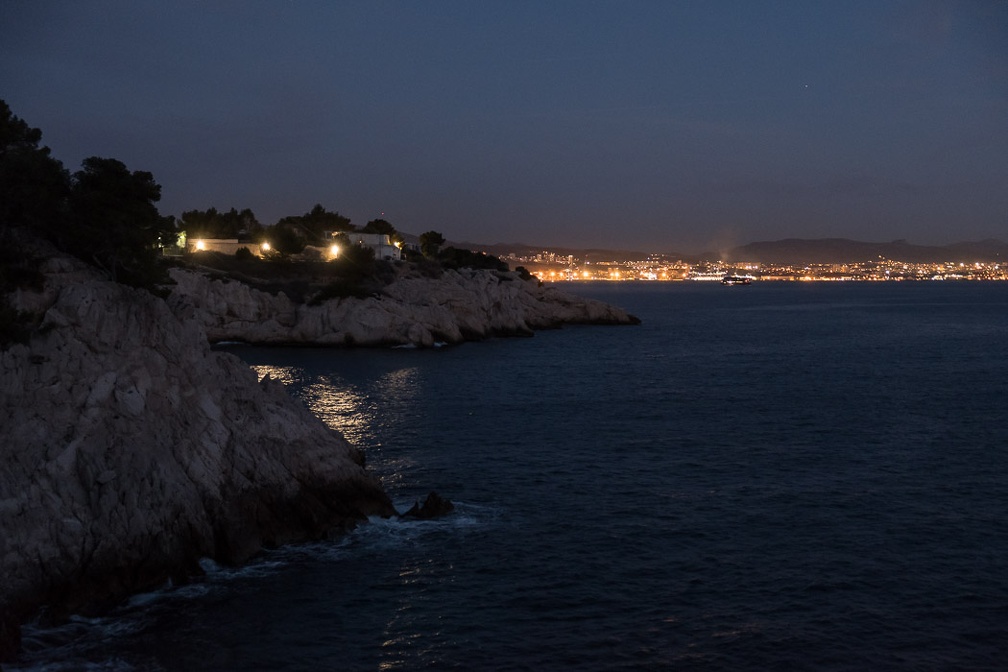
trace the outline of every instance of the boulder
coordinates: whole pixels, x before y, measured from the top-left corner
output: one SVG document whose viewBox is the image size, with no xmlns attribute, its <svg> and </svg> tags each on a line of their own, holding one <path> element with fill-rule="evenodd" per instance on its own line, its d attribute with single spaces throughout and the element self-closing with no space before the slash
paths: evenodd
<svg viewBox="0 0 1008 672">
<path fill-rule="evenodd" d="M 404 513 L 400 514 L 400 518 L 409 518 L 419 520 L 428 520 L 445 516 L 454 511 L 454 504 L 449 500 L 442 498 L 438 493 L 431 491 L 422 504 L 418 501 L 408 510 Z"/>
</svg>

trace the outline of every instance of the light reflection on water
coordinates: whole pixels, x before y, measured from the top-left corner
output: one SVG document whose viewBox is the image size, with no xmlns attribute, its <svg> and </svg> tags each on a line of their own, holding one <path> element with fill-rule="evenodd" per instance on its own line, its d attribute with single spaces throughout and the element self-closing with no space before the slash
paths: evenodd
<svg viewBox="0 0 1008 672">
<path fill-rule="evenodd" d="M 284 384 L 317 416 L 331 428 L 339 432 L 352 444 L 363 449 L 369 454 L 380 455 L 383 445 L 381 436 L 388 436 L 387 428 L 404 426 L 404 416 L 415 412 L 414 403 L 422 387 L 419 371 L 416 367 L 407 367 L 391 370 L 363 382 L 355 382 L 337 374 L 309 374 L 303 367 L 260 364 L 250 364 L 260 380 L 267 376 Z M 414 465 L 414 459 L 406 454 L 391 460 L 384 460 L 379 476 L 388 488 Z"/>
<path fill-rule="evenodd" d="M 265 365 L 249 365 L 257 374 L 259 382 L 268 375 L 271 379 L 279 381 L 285 385 L 291 385 L 296 381 L 301 380 L 304 376 L 304 370 L 300 367 L 285 366 Z"/>
<path fill-rule="evenodd" d="M 373 438 L 373 431 L 368 427 L 377 413 L 375 401 L 359 390 L 345 384 L 334 384 L 332 380 L 320 376 L 302 389 L 301 398 L 308 407 L 330 427 L 339 431 L 353 444 L 360 446 L 366 443 L 370 434 Z"/>
<path fill-rule="evenodd" d="M 92 652 L 109 669 L 255 669 L 742 670 L 790 669 L 845 670 L 1004 669 L 1008 547 L 1005 400 L 1008 394 L 1008 321 L 1004 286 L 752 287 L 743 293 L 716 287 L 611 285 L 604 290 L 645 320 L 637 329 L 544 332 L 533 339 L 424 351 L 240 350 L 258 372 L 283 380 L 297 397 L 360 445 L 400 511 L 433 488 L 456 502 L 456 513 L 438 521 L 371 520 L 332 552 L 322 543 L 279 572 L 224 583 L 211 576 L 209 595 L 162 611 L 139 610 L 149 627 L 109 639 L 91 630 L 30 669 L 86 669 Z M 928 305 L 905 313 L 854 307 L 867 298 L 873 306 L 916 297 Z M 777 310 L 810 297 L 837 303 L 833 311 Z M 969 304 L 976 292 L 997 291 L 988 304 Z"/>
</svg>

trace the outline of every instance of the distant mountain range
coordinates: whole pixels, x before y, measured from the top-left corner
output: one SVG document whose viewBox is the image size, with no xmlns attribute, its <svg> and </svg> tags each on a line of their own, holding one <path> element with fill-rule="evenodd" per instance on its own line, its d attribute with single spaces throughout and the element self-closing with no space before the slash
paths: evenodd
<svg viewBox="0 0 1008 672">
<path fill-rule="evenodd" d="M 449 242 L 445 244 L 461 248 L 482 251 L 500 257 L 512 254 L 520 256 L 532 256 L 542 252 L 548 252 L 561 256 L 573 255 L 576 259 L 592 261 L 628 261 L 645 259 L 652 253 L 628 250 L 614 250 L 593 248 L 585 249 L 571 247 L 539 246 L 517 243 L 507 243 L 483 244 L 464 242 Z M 680 258 L 683 256 L 672 254 L 664 256 Z"/>
<path fill-rule="evenodd" d="M 792 239 L 774 241 L 754 242 L 719 253 L 712 252 L 695 255 L 663 254 L 666 258 L 682 259 L 686 261 L 719 260 L 730 262 L 753 262 L 791 265 L 810 263 L 843 263 L 875 260 L 881 258 L 917 263 L 962 262 L 1008 262 L 1008 242 L 992 239 L 974 242 L 961 242 L 940 246 L 915 245 L 905 240 L 877 243 L 837 238 L 819 239 Z M 571 255 L 578 259 L 626 261 L 643 259 L 654 253 L 622 250 L 584 249 L 561 247 L 539 247 L 522 244 L 505 244 L 481 245 L 469 243 L 451 243 L 456 246 L 480 250 L 498 256 L 513 254 L 528 256 L 545 251 L 562 256 Z"/>
</svg>

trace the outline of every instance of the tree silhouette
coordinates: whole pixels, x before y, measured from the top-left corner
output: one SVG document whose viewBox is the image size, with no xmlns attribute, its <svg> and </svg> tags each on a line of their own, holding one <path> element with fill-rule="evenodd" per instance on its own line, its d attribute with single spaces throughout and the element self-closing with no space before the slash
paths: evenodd
<svg viewBox="0 0 1008 672">
<path fill-rule="evenodd" d="M 361 230 L 362 233 L 371 233 L 388 235 L 390 241 L 394 244 L 399 243 L 400 245 L 404 242 L 402 237 L 393 226 L 391 223 L 383 219 L 375 219 L 369 221 Z"/>
<path fill-rule="evenodd" d="M 256 237 L 262 232 L 262 226 L 251 209 L 247 208 L 239 211 L 232 207 L 228 212 L 219 212 L 216 208 L 212 207 L 204 211 L 192 210 L 183 212 L 181 216 L 180 227 L 185 230 L 188 238 L 225 238 L 232 239 L 244 236 Z"/>
<path fill-rule="evenodd" d="M 162 280 L 165 274 L 159 263 L 160 255 L 158 244 L 162 237 L 175 229 L 172 218 L 161 216 L 154 204 L 160 199 L 160 188 L 149 171 L 129 171 L 123 163 L 115 159 L 91 157 L 82 162 L 82 169 L 73 175 L 70 197 L 70 223 L 63 241 L 70 251 L 104 269 L 112 279 L 136 285 L 150 286 Z"/>
<path fill-rule="evenodd" d="M 18 225 L 32 228 L 48 238 L 53 238 L 65 217 L 70 183 L 69 175 L 60 162 L 50 156 L 50 148 L 38 146 L 43 133 L 14 115 L 5 101 L 0 100 L 0 227 Z"/>
<path fill-rule="evenodd" d="M 434 258 L 438 256 L 441 246 L 445 243 L 445 239 L 441 233 L 434 231 L 428 231 L 419 236 L 421 251 L 425 257 Z"/>
</svg>

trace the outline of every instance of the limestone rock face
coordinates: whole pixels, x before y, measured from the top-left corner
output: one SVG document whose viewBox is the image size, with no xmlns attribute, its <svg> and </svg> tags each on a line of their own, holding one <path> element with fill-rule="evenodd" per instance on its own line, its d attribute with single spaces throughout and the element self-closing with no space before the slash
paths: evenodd
<svg viewBox="0 0 1008 672">
<path fill-rule="evenodd" d="M 617 307 L 565 293 L 554 287 L 540 287 L 536 281 L 521 281 L 516 274 L 482 270 L 447 271 L 439 278 L 401 276 L 376 296 L 364 299 L 350 298 L 334 299 L 316 306 L 296 304 L 281 293 L 276 296 L 250 288 L 243 283 L 210 278 L 197 272 L 177 269 L 171 275 L 177 283 L 168 302 L 177 314 L 200 321 L 212 342 L 235 340 L 261 344 L 284 343 L 369 346 L 410 344 L 429 347 L 436 342 L 455 343 L 501 335 L 531 335 L 534 330 L 559 327 L 565 324 L 634 324 L 638 320 Z"/>
<path fill-rule="evenodd" d="M 100 609 L 127 595 L 194 572 L 201 556 L 235 564 L 265 547 L 324 536 L 371 515 L 394 515 L 389 498 L 363 468 L 361 454 L 287 393 L 278 381 L 262 380 L 235 356 L 211 351 L 201 323 L 178 319 L 163 301 L 145 292 L 97 279 L 77 261 L 60 256 L 44 261 L 45 291 L 11 296 L 17 308 L 44 315 L 29 345 L 14 345 L 0 352 L 0 632 L 9 644 L 16 641 L 16 622 L 44 604 L 56 614 Z M 271 297 L 255 296 L 237 286 L 222 309 L 235 311 L 234 323 L 249 323 L 267 305 L 278 327 L 291 328 L 296 311 Z"/>
</svg>

